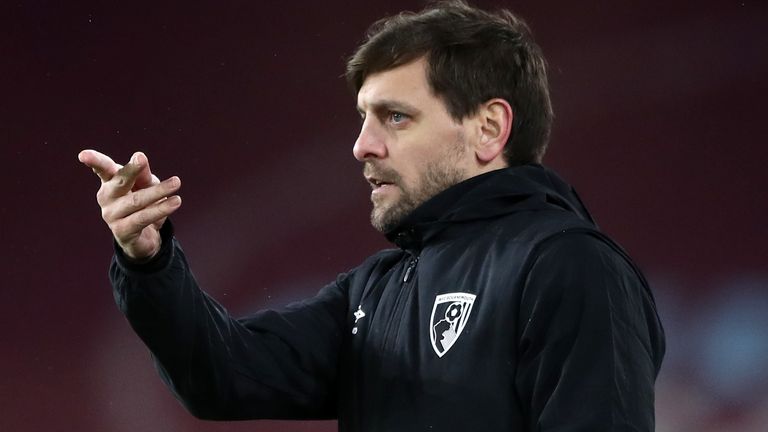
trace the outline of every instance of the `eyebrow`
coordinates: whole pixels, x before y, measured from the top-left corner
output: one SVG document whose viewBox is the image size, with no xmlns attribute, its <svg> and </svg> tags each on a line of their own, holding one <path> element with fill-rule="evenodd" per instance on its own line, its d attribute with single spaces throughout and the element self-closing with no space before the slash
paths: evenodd
<svg viewBox="0 0 768 432">
<path fill-rule="evenodd" d="M 379 100 L 370 104 L 371 109 L 376 112 L 385 111 L 402 111 L 405 113 L 413 115 L 421 112 L 416 107 L 407 103 L 401 101 L 384 99 L 383 100 Z M 358 105 L 357 110 L 361 115 L 365 115 L 365 111 Z"/>
</svg>

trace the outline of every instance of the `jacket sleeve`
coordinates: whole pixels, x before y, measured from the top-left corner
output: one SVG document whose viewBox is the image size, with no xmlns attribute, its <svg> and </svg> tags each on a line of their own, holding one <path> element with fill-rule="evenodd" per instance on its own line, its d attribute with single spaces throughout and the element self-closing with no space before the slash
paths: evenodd
<svg viewBox="0 0 768 432">
<path fill-rule="evenodd" d="M 644 279 L 618 248 L 594 234 L 579 232 L 559 235 L 543 244 L 530 268 L 521 301 L 518 348 L 520 359 L 516 382 L 521 401 L 530 415 L 528 421 L 529 431 L 654 431 L 654 384 L 664 352 L 664 337 L 653 299 Z"/>
<path fill-rule="evenodd" d="M 233 319 L 223 307 L 199 289 L 178 242 L 173 238 L 171 225 L 167 222 L 161 231 L 163 247 L 156 257 L 144 264 L 131 263 L 117 247 L 110 269 L 110 278 L 117 304 L 135 331 L 150 349 L 162 378 L 190 412 L 199 418 L 225 420 L 265 418 L 288 419 L 335 418 L 337 364 L 347 306 L 344 276 L 321 290 L 314 298 L 290 305 L 281 311 L 262 311 L 244 319 Z"/>
</svg>

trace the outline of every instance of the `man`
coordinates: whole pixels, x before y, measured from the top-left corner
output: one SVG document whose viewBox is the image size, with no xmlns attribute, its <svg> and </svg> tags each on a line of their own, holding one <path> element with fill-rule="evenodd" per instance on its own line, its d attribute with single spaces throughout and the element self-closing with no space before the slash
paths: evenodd
<svg viewBox="0 0 768 432">
<path fill-rule="evenodd" d="M 654 430 L 653 387 L 664 351 L 663 333 L 646 280 L 623 251 L 599 231 L 573 190 L 540 162 L 546 147 L 552 117 L 543 58 L 524 23 L 508 12 L 488 13 L 457 2 L 438 4 L 418 14 L 402 14 L 373 24 L 368 38 L 348 63 L 347 77 L 356 94 L 363 127 L 353 149 L 372 188 L 372 224 L 398 247 L 373 255 L 310 298 L 277 311 L 265 310 L 238 321 L 198 288 L 167 217 L 180 207 L 178 177 L 161 182 L 152 176 L 146 156 L 138 152 L 124 168 L 96 151 L 84 151 L 78 157 L 103 180 L 97 198 L 118 246 L 110 272 L 118 305 L 155 357 L 164 380 L 194 415 L 211 419 L 283 418 L 338 418 L 341 431 L 499 430 L 554 430 L 563 431 Z"/>
</svg>

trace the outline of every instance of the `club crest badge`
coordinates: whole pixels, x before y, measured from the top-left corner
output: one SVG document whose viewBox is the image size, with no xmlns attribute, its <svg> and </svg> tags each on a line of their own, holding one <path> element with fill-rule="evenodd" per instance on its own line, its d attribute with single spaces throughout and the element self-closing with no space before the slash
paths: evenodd
<svg viewBox="0 0 768 432">
<path fill-rule="evenodd" d="M 469 317 L 476 295 L 465 293 L 448 293 L 437 296 L 434 303 L 430 320 L 430 338 L 432 346 L 437 355 L 441 357 L 453 346 L 461 334 Z"/>
</svg>

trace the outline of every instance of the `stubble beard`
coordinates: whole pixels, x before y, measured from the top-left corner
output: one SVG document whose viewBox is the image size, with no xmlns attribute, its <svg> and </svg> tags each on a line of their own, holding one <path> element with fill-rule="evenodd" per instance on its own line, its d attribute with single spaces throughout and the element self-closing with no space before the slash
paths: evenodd
<svg viewBox="0 0 768 432">
<path fill-rule="evenodd" d="M 466 179 L 466 172 L 457 166 L 465 150 L 463 136 L 459 134 L 459 138 L 442 158 L 430 162 L 420 174 L 418 183 L 410 188 L 404 184 L 400 175 L 396 171 L 386 168 L 371 168 L 392 183 L 400 190 L 400 197 L 393 202 L 377 202 L 374 198 L 371 216 L 371 225 L 380 232 L 385 233 L 397 227 L 403 219 L 419 206 L 440 192 Z"/>
</svg>

